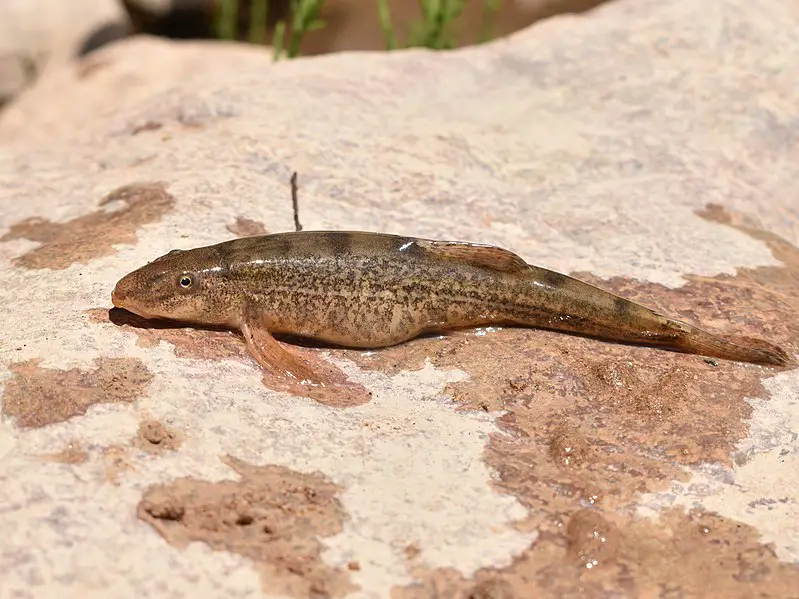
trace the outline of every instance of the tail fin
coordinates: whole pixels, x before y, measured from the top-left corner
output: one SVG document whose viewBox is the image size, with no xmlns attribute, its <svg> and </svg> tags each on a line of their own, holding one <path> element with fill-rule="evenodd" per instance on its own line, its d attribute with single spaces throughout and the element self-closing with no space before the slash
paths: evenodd
<svg viewBox="0 0 799 599">
<path fill-rule="evenodd" d="M 788 353 L 778 346 L 762 340 L 745 337 L 738 337 L 733 341 L 709 333 L 686 323 L 667 318 L 666 327 L 670 333 L 656 335 L 653 339 L 653 344 L 683 352 L 743 362 L 775 366 L 788 366 L 795 365 L 795 361 Z"/>
<path fill-rule="evenodd" d="M 529 266 L 528 272 L 521 277 L 522 284 L 510 303 L 513 307 L 506 320 L 519 325 L 565 331 L 605 340 L 657 347 L 674 351 L 724 359 L 773 366 L 789 366 L 795 364 L 793 358 L 781 348 L 765 341 L 741 337 L 733 340 L 712 334 L 689 324 L 668 317 L 642 305 L 626 299 L 574 278 L 538 267 Z"/>
</svg>

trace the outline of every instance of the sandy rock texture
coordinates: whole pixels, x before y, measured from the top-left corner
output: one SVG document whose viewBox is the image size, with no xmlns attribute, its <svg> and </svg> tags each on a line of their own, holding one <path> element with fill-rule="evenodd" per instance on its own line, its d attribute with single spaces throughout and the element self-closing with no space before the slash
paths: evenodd
<svg viewBox="0 0 799 599">
<path fill-rule="evenodd" d="M 121 3 L 116 0 L 81 0 L 77 2 L 57 0 L 0 0 L 0 105 L 10 100 L 43 75 L 57 70 L 77 57 L 105 43 L 125 36 L 129 31 L 129 18 Z"/>
<path fill-rule="evenodd" d="M 288 177 L 299 171 L 301 222 L 306 229 L 357 229 L 500 244 L 532 263 L 564 272 L 720 333 L 765 338 L 799 357 L 799 186 L 799 123 L 795 117 L 799 10 L 788 3 L 766 0 L 754 10 L 743 0 L 619 1 L 583 16 L 557 18 L 485 46 L 438 54 L 422 51 L 331 55 L 273 64 L 258 49 L 140 39 L 121 41 L 43 78 L 30 91 L 31 107 L 47 95 L 61 98 L 61 126 L 30 109 L 25 122 L 0 121 L 0 491 L 0 598 L 94 595 L 114 598 L 259 597 L 383 599 L 579 597 L 799 597 L 799 442 L 799 370 L 767 368 L 532 330 L 491 328 L 423 339 L 376 352 L 297 346 L 294 351 L 338 369 L 362 392 L 357 401 L 287 391 L 263 374 L 235 333 L 150 323 L 111 309 L 110 292 L 120 276 L 172 249 L 194 247 L 238 236 L 293 229 Z"/>
<path fill-rule="evenodd" d="M 272 62 L 271 54 L 242 44 L 215 41 L 173 42 L 158 37 L 134 36 L 117 42 L 80 60 L 65 65 L 26 91 L 25 98 L 12 104 L 0 113 L 0 138 L 7 142 L 19 140 L 25 143 L 47 143 L 57 138 L 67 138 L 92 127 L 101 117 L 110 117 L 145 100 L 172 90 L 179 90 L 184 83 L 197 77 L 203 80 L 241 68 L 266 69 Z"/>
</svg>

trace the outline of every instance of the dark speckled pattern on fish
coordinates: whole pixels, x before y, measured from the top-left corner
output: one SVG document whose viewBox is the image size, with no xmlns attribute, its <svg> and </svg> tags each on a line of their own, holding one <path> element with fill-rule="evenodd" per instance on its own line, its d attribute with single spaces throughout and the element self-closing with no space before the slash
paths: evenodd
<svg viewBox="0 0 799 599">
<path fill-rule="evenodd" d="M 376 233 L 306 231 L 241 238 L 206 247 L 167 254 L 122 279 L 113 293 L 114 304 L 142 315 L 255 329 L 308 337 L 350 347 L 374 348 L 397 344 L 429 331 L 497 324 L 537 327 L 565 331 L 616 341 L 652 345 L 675 350 L 737 360 L 783 365 L 790 360 L 783 351 L 762 341 L 756 348 L 732 343 L 563 274 L 526 264 L 516 254 L 490 246 L 452 242 L 442 242 Z M 191 289 L 181 289 L 177 282 L 184 273 L 191 278 Z"/>
<path fill-rule="evenodd" d="M 276 235 L 272 238 L 255 238 L 234 240 L 224 245 L 229 261 L 230 276 L 235 278 L 249 301 L 249 310 L 263 316 L 269 331 L 307 336 L 337 344 L 360 347 L 376 347 L 395 344 L 416 336 L 424 330 L 456 322 L 468 326 L 485 322 L 490 307 L 509 303 L 510 297 L 495 285 L 498 274 L 484 268 L 467 268 L 447 260 L 433 259 L 412 239 L 395 236 L 331 232 Z M 289 266 L 284 252 L 276 252 L 271 248 L 281 246 L 287 236 L 291 236 L 293 246 Z M 448 281 L 458 280 L 456 293 L 444 293 Z"/>
</svg>

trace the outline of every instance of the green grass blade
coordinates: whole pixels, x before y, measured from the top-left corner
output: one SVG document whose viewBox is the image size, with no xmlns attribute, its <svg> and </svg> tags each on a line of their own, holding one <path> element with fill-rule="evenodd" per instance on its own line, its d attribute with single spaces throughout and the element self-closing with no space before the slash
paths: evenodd
<svg viewBox="0 0 799 599">
<path fill-rule="evenodd" d="M 249 19 L 249 31 L 248 38 L 251 44 L 261 44 L 265 43 L 268 19 L 269 0 L 251 0 Z"/>
<path fill-rule="evenodd" d="M 378 13 L 381 29 L 382 29 L 386 44 L 386 49 L 389 51 L 396 49 L 397 45 L 396 35 L 391 18 L 390 9 L 388 2 L 388 0 L 377 0 L 378 8 Z"/>
<path fill-rule="evenodd" d="M 292 0 L 291 4 L 292 16 L 292 25 L 291 38 L 289 43 L 288 56 L 291 58 L 298 56 L 302 40 L 305 34 L 311 31 L 321 29 L 326 23 L 318 17 L 323 4 L 323 0 Z"/>
<path fill-rule="evenodd" d="M 214 29 L 215 29 L 217 38 L 233 40 L 237 38 L 238 2 L 238 0 L 220 0 L 218 6 L 215 17 Z"/>
<path fill-rule="evenodd" d="M 285 20 L 280 20 L 275 26 L 272 42 L 273 50 L 273 61 L 279 61 L 283 48 L 286 26 Z"/>
<path fill-rule="evenodd" d="M 467 0 L 418 0 L 422 17 L 419 22 L 410 24 L 409 46 L 420 46 L 438 50 L 452 48 L 455 44 L 449 33 L 449 31 L 454 23 L 460 16 L 465 8 Z"/>
</svg>

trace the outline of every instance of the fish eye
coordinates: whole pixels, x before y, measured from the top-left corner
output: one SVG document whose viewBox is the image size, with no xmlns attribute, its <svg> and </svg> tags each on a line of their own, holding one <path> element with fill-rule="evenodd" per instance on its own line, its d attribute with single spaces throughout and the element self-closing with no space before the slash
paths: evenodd
<svg viewBox="0 0 799 599">
<path fill-rule="evenodd" d="M 179 284 L 182 288 L 186 289 L 190 287 L 193 283 L 192 278 L 188 275 L 182 275 L 179 280 Z"/>
</svg>

